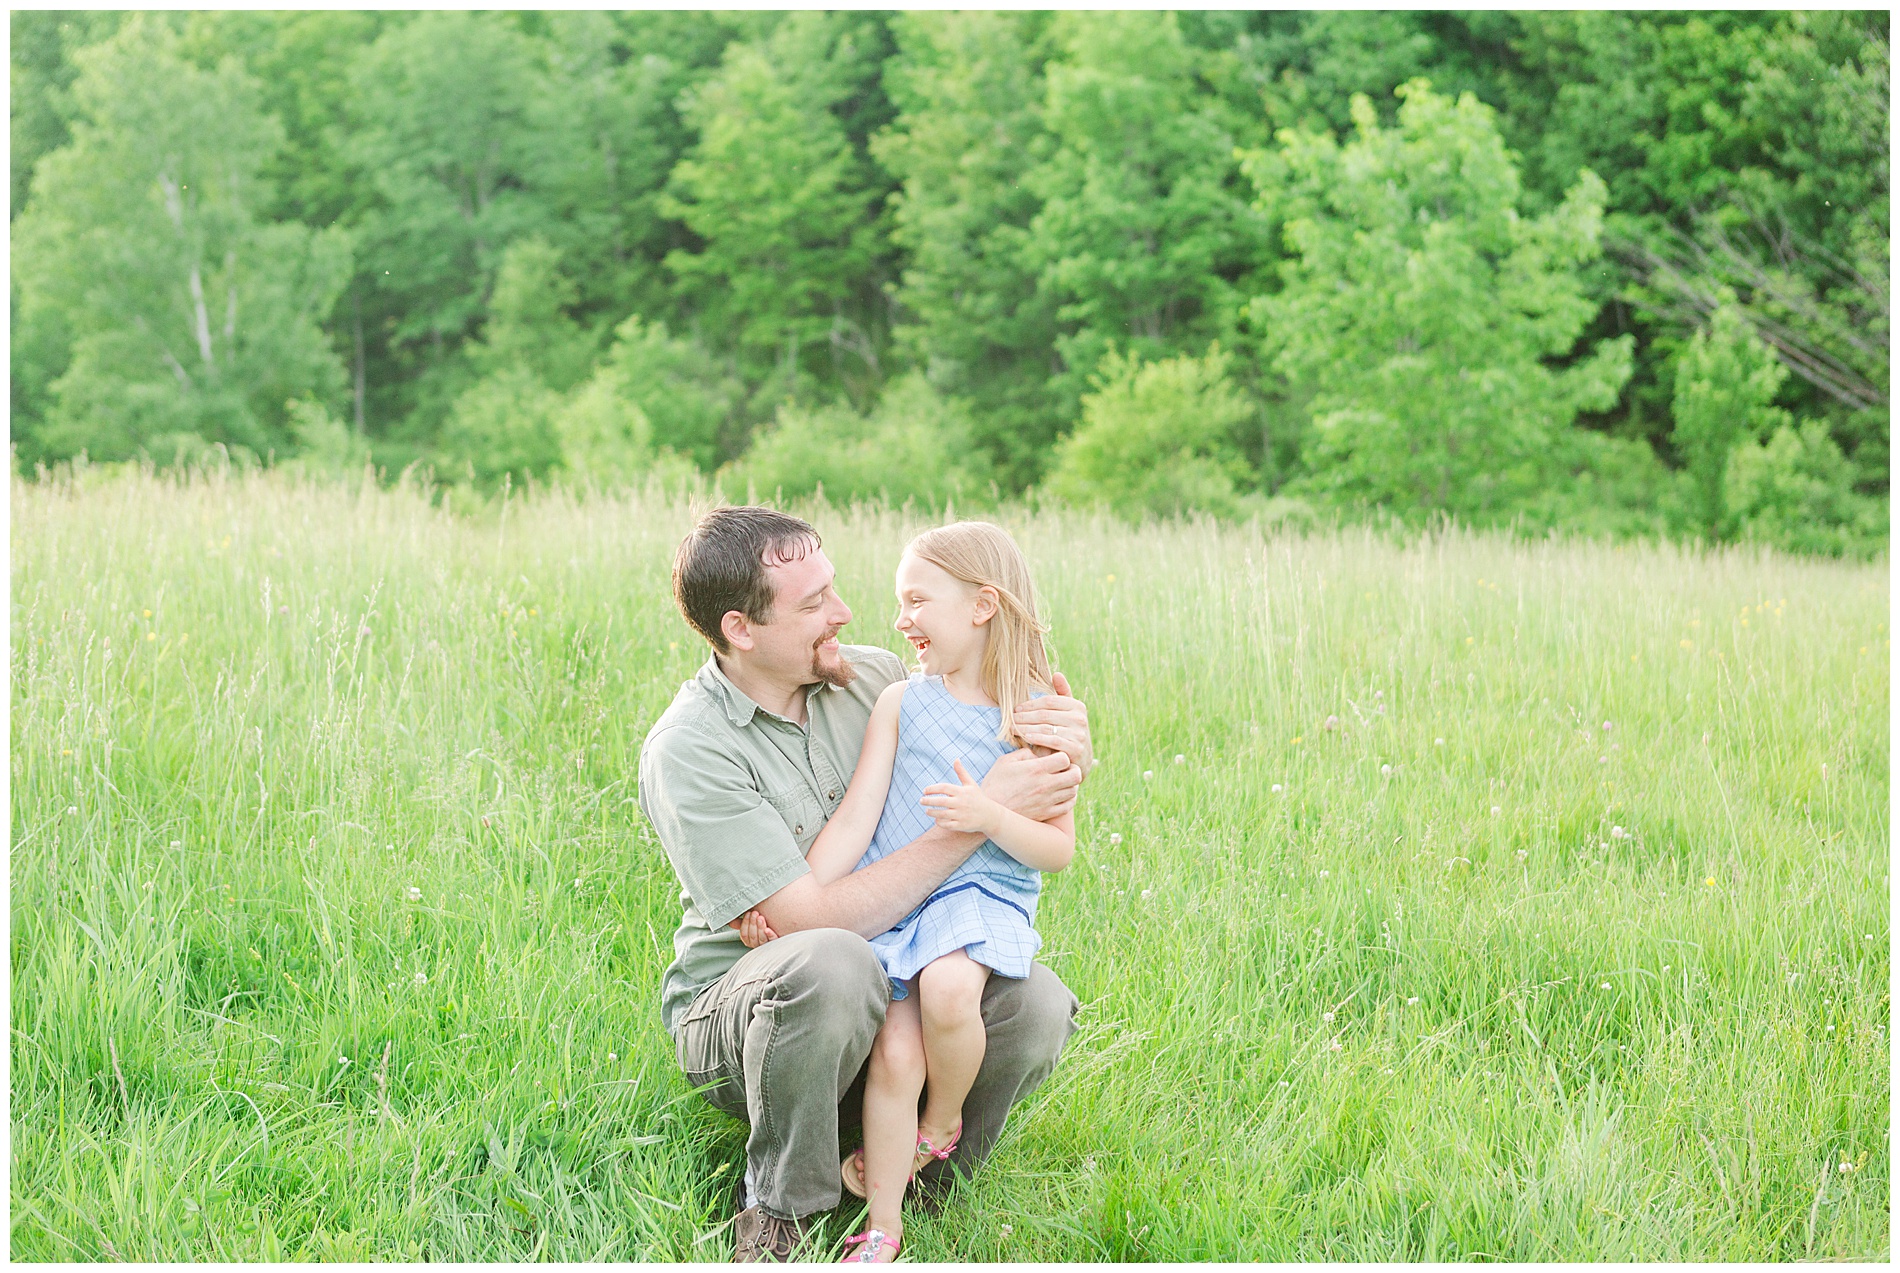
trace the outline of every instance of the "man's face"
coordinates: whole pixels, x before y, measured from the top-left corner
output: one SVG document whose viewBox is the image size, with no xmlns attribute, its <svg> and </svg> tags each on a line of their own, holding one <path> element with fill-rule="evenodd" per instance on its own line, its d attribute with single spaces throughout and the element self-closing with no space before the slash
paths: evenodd
<svg viewBox="0 0 1900 1273">
<path fill-rule="evenodd" d="M 805 684 L 820 682 L 843 686 L 855 679 L 856 672 L 842 657 L 837 635 L 853 616 L 834 587 L 835 570 L 822 551 L 814 548 L 794 560 L 767 559 L 768 578 L 773 582 L 775 599 L 766 623 L 748 623 L 755 647 L 745 658 L 760 670 Z"/>
</svg>

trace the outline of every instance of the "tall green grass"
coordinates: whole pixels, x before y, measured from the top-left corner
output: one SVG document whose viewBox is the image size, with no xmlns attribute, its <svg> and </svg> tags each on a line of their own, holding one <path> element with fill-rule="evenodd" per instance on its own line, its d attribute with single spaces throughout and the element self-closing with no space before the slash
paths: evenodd
<svg viewBox="0 0 1900 1273">
<path fill-rule="evenodd" d="M 1448 532 L 1400 543 L 1357 532 L 1285 537 L 1195 523 L 1133 529 L 1073 515 L 1004 514 L 1038 571 L 1061 664 L 1089 703 L 1101 759 L 1079 810 L 1077 863 L 1046 884 L 1043 955 L 1084 1001 L 1083 1025 L 1054 1076 L 1018 1114 L 986 1171 L 906 1234 L 919 1259 L 1760 1259 L 1880 1255 L 1888 1249 L 1888 590 L 1886 569 L 1746 553 L 1548 543 Z M 668 599 L 667 566 L 692 510 L 665 497 L 538 495 L 471 516 L 445 511 L 414 490 L 302 486 L 276 478 L 81 475 L 11 488 L 11 1253 L 15 1259 L 723 1259 L 744 1131 L 688 1092 L 656 1016 L 678 888 L 634 801 L 642 735 L 703 657 Z M 848 638 L 892 647 L 890 578 L 914 515 L 815 509 L 856 619 Z"/>
</svg>

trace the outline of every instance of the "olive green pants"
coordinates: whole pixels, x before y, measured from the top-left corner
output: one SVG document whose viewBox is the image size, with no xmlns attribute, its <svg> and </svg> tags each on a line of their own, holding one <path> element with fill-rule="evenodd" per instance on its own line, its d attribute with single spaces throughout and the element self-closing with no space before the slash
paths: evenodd
<svg viewBox="0 0 1900 1273">
<path fill-rule="evenodd" d="M 749 952 L 690 1004 L 674 1031 L 679 1061 L 690 1083 L 705 1088 L 711 1104 L 749 1122 L 748 1177 L 758 1203 L 773 1216 L 792 1220 L 837 1206 L 841 1196 L 840 1158 L 848 1151 L 839 1133 L 859 1125 L 865 1065 L 889 1004 L 889 981 L 867 941 L 841 928 L 790 933 Z M 1026 980 L 991 976 L 980 1006 L 988 1039 L 983 1064 L 964 1105 L 962 1137 L 952 1157 L 919 1173 L 925 1187 L 943 1183 L 949 1172 L 971 1173 L 995 1145 L 1010 1109 L 1047 1078 L 1074 1027 L 1077 999 L 1047 967 L 1037 963 Z"/>
</svg>

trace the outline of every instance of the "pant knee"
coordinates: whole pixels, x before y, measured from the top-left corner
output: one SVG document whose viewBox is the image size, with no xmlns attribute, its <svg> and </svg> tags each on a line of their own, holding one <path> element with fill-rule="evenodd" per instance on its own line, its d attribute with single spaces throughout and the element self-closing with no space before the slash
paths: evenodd
<svg viewBox="0 0 1900 1273">
<path fill-rule="evenodd" d="M 888 980 L 870 943 L 856 933 L 841 929 L 813 929 L 791 934 L 776 941 L 791 944 L 773 984 L 783 997 L 801 997 L 812 995 L 842 1003 L 859 1002 L 887 1005 L 889 998 Z"/>
<path fill-rule="evenodd" d="M 1033 1068 L 1038 1063 L 1051 1066 L 1075 1030 L 1075 1016 L 1079 1005 L 1076 997 L 1053 972 L 1039 964 L 1033 966 L 1030 977 L 1017 981 L 992 977 L 990 986 L 994 991 L 1002 983 L 1001 992 L 986 995 L 984 1018 L 993 1040 L 1000 1033 L 1011 1038 L 1011 1049 Z"/>
</svg>

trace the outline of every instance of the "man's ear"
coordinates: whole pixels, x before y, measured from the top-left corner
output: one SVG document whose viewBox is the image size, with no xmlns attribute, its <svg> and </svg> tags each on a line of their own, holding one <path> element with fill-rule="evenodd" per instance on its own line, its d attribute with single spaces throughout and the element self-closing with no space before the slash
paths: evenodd
<svg viewBox="0 0 1900 1273">
<path fill-rule="evenodd" d="M 749 622 L 744 614 L 736 610 L 725 612 L 721 622 L 721 630 L 730 647 L 747 652 L 751 651 L 755 645 L 755 640 L 751 632 Z"/>
<path fill-rule="evenodd" d="M 992 585 L 983 585 L 978 588 L 974 601 L 973 622 L 978 626 L 982 626 L 994 618 L 1000 607 L 1000 599 L 997 591 Z"/>
</svg>

